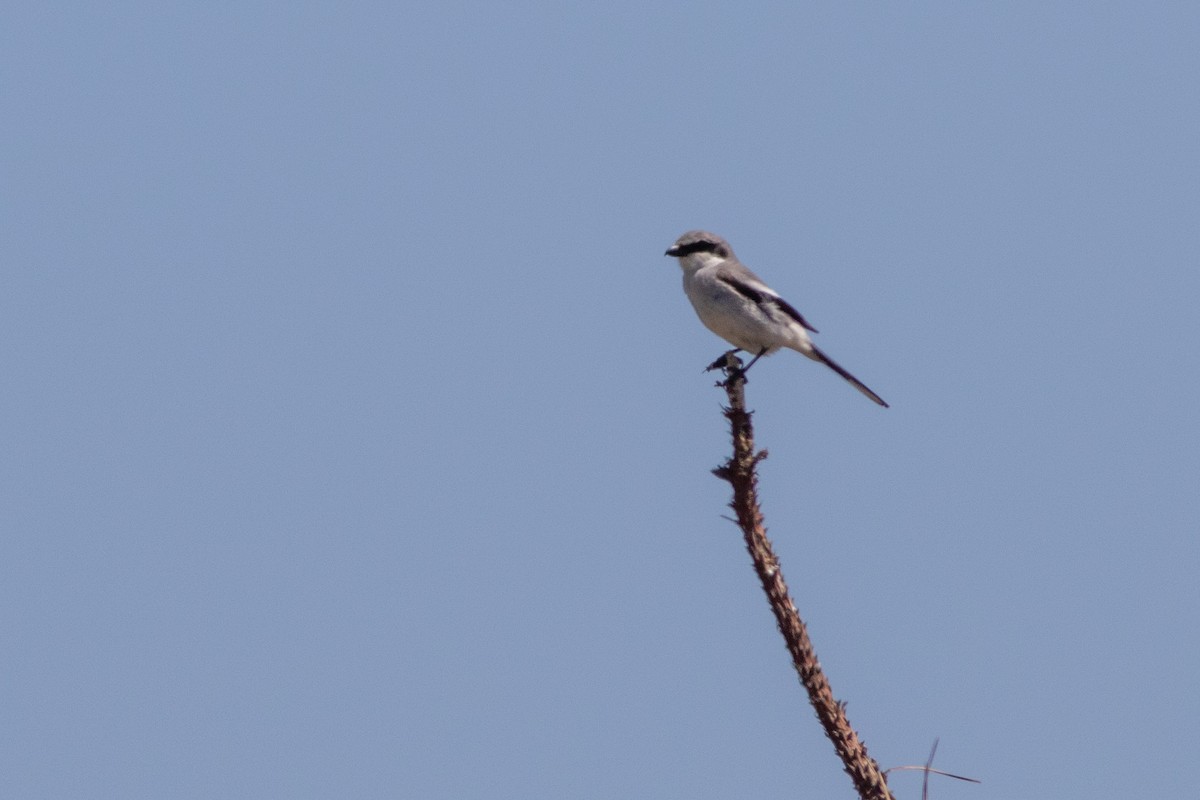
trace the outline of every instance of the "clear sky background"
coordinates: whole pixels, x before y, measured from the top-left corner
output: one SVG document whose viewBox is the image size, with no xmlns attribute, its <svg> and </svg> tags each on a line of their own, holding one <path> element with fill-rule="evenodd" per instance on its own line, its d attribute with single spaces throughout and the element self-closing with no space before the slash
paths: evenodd
<svg viewBox="0 0 1200 800">
<path fill-rule="evenodd" d="M 700 370 L 725 347 L 696 320 L 665 250 L 685 229 L 710 228 L 822 330 L 817 343 L 893 404 L 881 410 L 822 367 L 787 352 L 756 365 L 748 391 L 763 448 L 762 498 L 772 538 L 837 696 L 883 767 L 921 763 L 940 736 L 939 766 L 985 783 L 934 782 L 937 799 L 1182 797 L 1193 793 L 1200 728 L 1200 319 L 1200 7 L 1193 3 L 145 3 L 7 3 L 0 17 L 3 288 L 0 307 L 0 794 L 7 798 L 852 798 L 853 790 L 806 702 L 726 507 L 728 487 L 709 474 L 729 453 L 721 393 Z M 920 775 L 901 772 L 891 782 L 900 797 L 920 797 Z"/>
</svg>

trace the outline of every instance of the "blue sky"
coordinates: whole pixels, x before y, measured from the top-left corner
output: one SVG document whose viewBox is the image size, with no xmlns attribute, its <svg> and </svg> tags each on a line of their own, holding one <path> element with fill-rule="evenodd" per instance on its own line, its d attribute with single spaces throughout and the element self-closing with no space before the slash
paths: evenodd
<svg viewBox="0 0 1200 800">
<path fill-rule="evenodd" d="M 1191 749 L 1200 736 L 1199 358 L 1200 10 L 1192 3 L 813 4 L 362 4 L 9 4 L 0 15 L 0 233 L 7 276 L 0 297 L 0 672 L 0 793 L 7 797 L 781 798 L 854 796 L 804 699 L 726 507 L 727 487 L 708 472 L 728 454 L 720 393 L 700 370 L 724 348 L 693 316 L 666 248 L 685 229 L 711 228 L 819 329 L 818 344 L 892 403 L 880 410 L 820 366 L 787 352 L 756 365 L 748 391 L 763 448 L 762 499 L 771 535 L 836 694 L 883 767 L 920 763 L 940 736 L 938 765 L 984 784 L 935 783 L 935 798 L 1168 797 L 1192 791 Z M 896 775 L 897 795 L 919 797 L 919 775 Z"/>
</svg>

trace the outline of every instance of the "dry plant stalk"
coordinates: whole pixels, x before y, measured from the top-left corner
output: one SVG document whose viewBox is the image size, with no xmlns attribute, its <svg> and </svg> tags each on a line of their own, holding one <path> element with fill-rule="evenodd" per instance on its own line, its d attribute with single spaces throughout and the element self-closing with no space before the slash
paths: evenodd
<svg viewBox="0 0 1200 800">
<path fill-rule="evenodd" d="M 755 568 L 792 658 L 796 670 L 825 733 L 832 742 L 862 800 L 895 800 L 887 787 L 886 778 L 847 719 L 844 704 L 835 699 L 815 653 L 805 625 L 789 595 L 779 564 L 765 530 L 764 521 L 758 502 L 756 464 L 767 456 L 766 451 L 755 453 L 751 415 L 745 408 L 744 390 L 745 380 L 738 360 L 729 353 L 724 364 L 726 379 L 722 384 L 727 392 L 730 404 L 724 411 L 730 423 L 733 442 L 733 456 L 713 473 L 729 482 L 733 490 L 733 499 L 730 504 L 736 515 Z"/>
</svg>

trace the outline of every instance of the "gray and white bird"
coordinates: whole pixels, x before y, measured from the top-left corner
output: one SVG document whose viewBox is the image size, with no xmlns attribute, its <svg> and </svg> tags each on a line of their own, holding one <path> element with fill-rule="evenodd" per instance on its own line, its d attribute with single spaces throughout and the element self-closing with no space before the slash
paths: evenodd
<svg viewBox="0 0 1200 800">
<path fill-rule="evenodd" d="M 884 407 L 889 407 L 883 399 L 814 345 L 809 334 L 818 332 L 801 314 L 737 259 L 729 243 L 721 237 L 710 232 L 695 230 L 683 234 L 664 254 L 677 258 L 683 272 L 683 288 L 703 324 L 736 348 L 754 356 L 743 372 L 763 356 L 784 348 L 790 348 L 831 368 L 871 400 Z"/>
</svg>

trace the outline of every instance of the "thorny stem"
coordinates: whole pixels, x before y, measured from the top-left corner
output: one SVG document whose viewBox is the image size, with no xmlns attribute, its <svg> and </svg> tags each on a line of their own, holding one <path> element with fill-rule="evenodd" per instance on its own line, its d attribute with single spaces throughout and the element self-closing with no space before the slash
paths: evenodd
<svg viewBox="0 0 1200 800">
<path fill-rule="evenodd" d="M 713 473 L 732 484 L 733 497 L 730 505 L 744 534 L 746 546 L 794 663 L 795 668 L 827 737 L 832 741 L 846 771 L 862 800 L 894 800 L 878 764 L 868 755 L 866 747 L 850 724 L 845 713 L 845 704 L 836 700 L 815 653 L 804 623 L 791 599 L 777 559 L 766 533 L 763 516 L 758 503 L 756 464 L 767 456 L 766 450 L 755 453 L 751 415 L 745 408 L 744 381 L 740 361 L 730 353 L 726 356 L 723 368 L 727 379 L 719 384 L 726 389 L 729 399 L 725 414 L 730 423 L 733 443 L 733 456 Z"/>
</svg>

